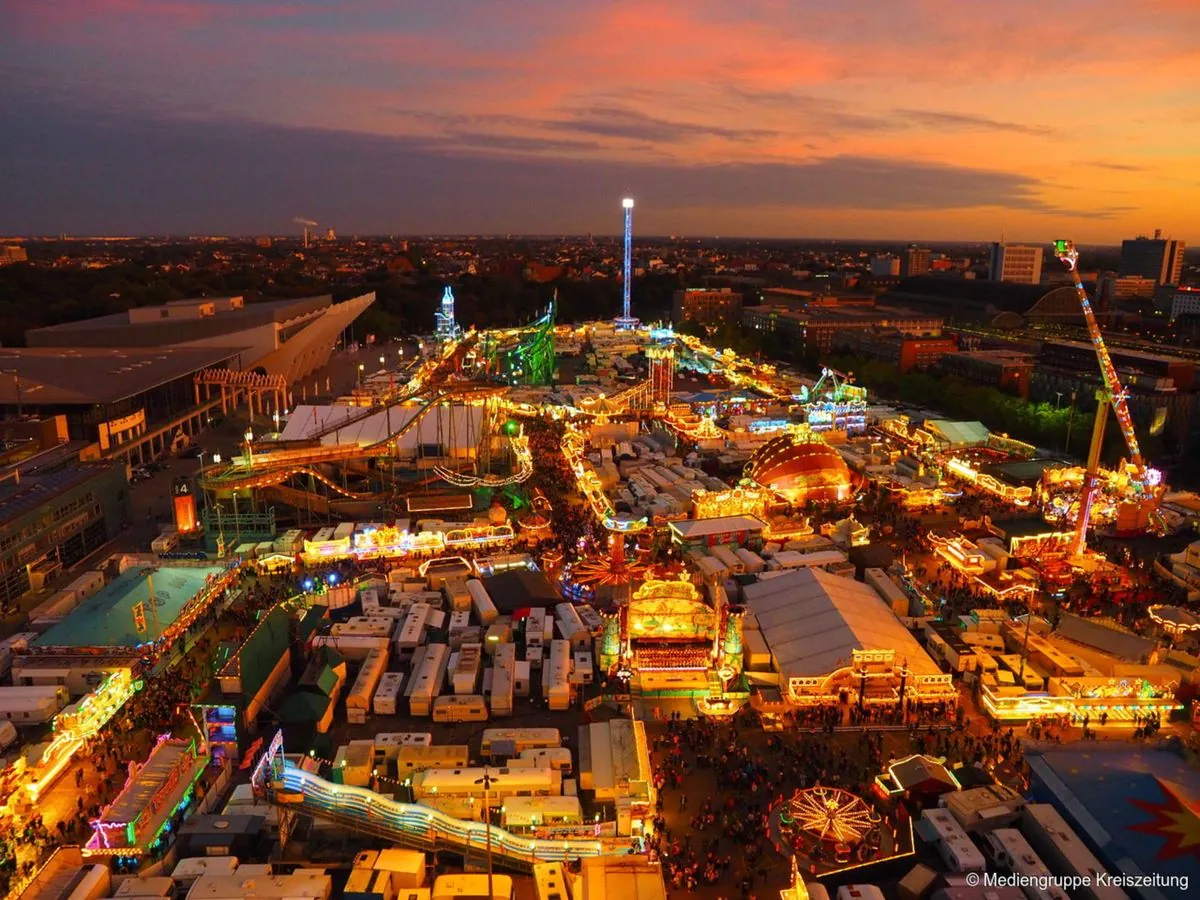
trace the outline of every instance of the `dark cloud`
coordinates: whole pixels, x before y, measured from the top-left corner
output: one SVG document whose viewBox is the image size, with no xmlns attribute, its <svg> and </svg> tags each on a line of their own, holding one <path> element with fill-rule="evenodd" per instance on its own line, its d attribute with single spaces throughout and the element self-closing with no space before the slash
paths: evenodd
<svg viewBox="0 0 1200 900">
<path fill-rule="evenodd" d="M 572 113 L 563 121 L 546 121 L 545 127 L 558 130 L 617 138 L 649 141 L 655 143 L 677 143 L 713 137 L 734 141 L 746 141 L 775 136 L 777 132 L 761 129 L 737 129 L 705 124 L 667 120 L 618 106 L 596 106 Z"/>
<path fill-rule="evenodd" d="M 761 162 L 697 165 L 651 161 L 633 162 L 560 154 L 491 153 L 488 148 L 521 151 L 525 143 L 464 130 L 459 147 L 446 145 L 455 138 L 394 137 L 272 126 L 235 120 L 185 121 L 89 114 L 31 102 L 0 107 L 0 167 L 6 174 L 5 202 L 0 205 L 0 233 L 280 233 L 300 211 L 348 232 L 554 232 L 616 230 L 615 199 L 632 192 L 646 221 L 657 215 L 666 227 L 716 231 L 722 210 L 797 211 L 812 210 L 921 211 L 989 206 L 1049 212 L 1037 196 L 1042 186 L 1030 176 L 912 161 L 841 156 L 801 163 Z"/>
<path fill-rule="evenodd" d="M 1097 168 L 1101 168 L 1115 171 L 1130 172 L 1141 172 L 1146 170 L 1144 166 L 1106 161 L 1097 160 L 1088 162 L 1087 161 L 1086 165 Z"/>
<path fill-rule="evenodd" d="M 923 128 L 930 126 L 940 129 L 958 131 L 998 131 L 1035 136 L 1052 136 L 1056 130 L 1045 126 L 1033 125 L 997 120 L 982 116 L 914 109 L 896 109 L 893 114 L 899 122 Z"/>
<path fill-rule="evenodd" d="M 808 128 L 858 132 L 898 131 L 917 128 L 953 131 L 995 131 L 1044 137 L 1056 134 L 1053 128 L 993 119 L 985 116 L 909 108 L 896 108 L 875 114 L 852 111 L 845 104 L 825 98 L 783 91 L 757 90 L 729 86 L 725 91 L 737 104 L 772 110 L 775 114 L 795 116 L 793 124 Z"/>
</svg>

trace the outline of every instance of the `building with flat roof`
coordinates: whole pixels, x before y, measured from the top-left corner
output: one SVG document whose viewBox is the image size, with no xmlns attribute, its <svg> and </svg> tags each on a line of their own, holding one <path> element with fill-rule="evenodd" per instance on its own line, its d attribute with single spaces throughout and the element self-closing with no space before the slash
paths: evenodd
<svg viewBox="0 0 1200 900">
<path fill-rule="evenodd" d="M 800 705 L 841 705 L 853 699 L 861 704 L 898 704 L 902 699 L 953 703 L 956 695 L 949 674 L 945 674 L 871 586 L 813 568 L 802 568 L 744 586 L 745 604 L 769 649 L 784 693 L 792 703 Z"/>
<path fill-rule="evenodd" d="M 208 298 L 182 301 L 27 331 L 28 348 L 0 350 L 0 365 L 12 378 L 0 380 L 0 410 L 7 414 L 65 415 L 70 438 L 98 443 L 102 455 L 136 464 L 183 444 L 205 427 L 215 410 L 227 413 L 229 400 L 243 398 L 262 415 L 292 407 L 291 387 L 327 364 L 340 333 L 375 300 L 373 292 L 334 305 L 330 296 L 245 304 L 242 297 Z M 219 399 L 209 396 L 214 388 L 219 389 Z"/>
<path fill-rule="evenodd" d="M 900 371 L 905 373 L 917 370 L 924 370 L 935 367 L 944 355 L 957 351 L 957 340 L 952 336 L 922 336 L 907 335 L 897 331 L 865 331 L 854 334 L 847 345 L 850 350 L 859 356 L 883 361 L 897 366 Z"/>
<path fill-rule="evenodd" d="M 1160 230 L 1156 230 L 1153 238 L 1141 236 L 1123 241 L 1119 266 L 1119 276 L 1137 276 L 1153 280 L 1158 284 L 1180 284 L 1186 245 L 1184 241 L 1163 238 Z"/>
<path fill-rule="evenodd" d="M 690 288 L 674 292 L 672 321 L 677 324 L 687 321 L 695 322 L 705 326 L 714 326 L 726 323 L 735 323 L 739 322 L 742 305 L 742 294 L 733 291 L 729 288 L 714 289 L 700 288 Z"/>
<path fill-rule="evenodd" d="M 898 273 L 902 279 L 926 274 L 931 270 L 932 252 L 929 248 L 922 248 L 915 245 L 911 245 L 902 251 L 900 262 L 900 269 Z"/>
<path fill-rule="evenodd" d="M 954 375 L 979 383 L 1010 391 L 1024 398 L 1028 398 L 1030 379 L 1035 364 L 1033 355 L 1026 351 L 993 349 L 954 351 L 942 354 L 935 367 L 945 374 Z"/>
<path fill-rule="evenodd" d="M 30 330 L 25 335 L 30 348 L 88 347 L 93 348 L 236 348 L 241 355 L 239 368 L 260 369 L 267 375 L 283 375 L 290 385 L 324 365 L 341 332 L 374 301 L 374 294 L 368 294 L 334 305 L 331 295 L 245 304 L 243 296 L 180 300 L 162 306 L 138 307 L 119 313 Z"/>
<path fill-rule="evenodd" d="M 135 567 L 126 570 L 44 633 L 30 642 L 30 649 L 97 647 L 141 655 L 140 647 L 160 639 L 180 617 L 186 607 L 205 595 L 227 570 L 220 566 L 177 566 Z"/>
<path fill-rule="evenodd" d="M 39 473 L 15 474 L 0 483 L 0 603 L 13 603 L 31 589 L 38 589 L 57 572 L 74 565 L 114 538 L 131 519 L 128 487 L 123 467 L 109 463 L 79 463 L 77 450 L 69 459 L 70 465 Z"/>
<path fill-rule="evenodd" d="M 99 443 L 102 452 L 137 441 L 157 424 L 179 418 L 195 407 L 194 375 L 204 369 L 239 368 L 243 351 L 235 346 L 135 348 L 84 346 L 11 348 L 0 349 L 0 365 L 11 377 L 0 378 L 0 409 L 7 415 L 65 416 L 70 439 Z"/>
<path fill-rule="evenodd" d="M 998 242 L 993 242 L 989 253 L 989 280 L 995 281 L 1034 284 L 1040 283 L 1042 274 L 1043 248 L 1039 246 L 1031 246 Z"/>
</svg>

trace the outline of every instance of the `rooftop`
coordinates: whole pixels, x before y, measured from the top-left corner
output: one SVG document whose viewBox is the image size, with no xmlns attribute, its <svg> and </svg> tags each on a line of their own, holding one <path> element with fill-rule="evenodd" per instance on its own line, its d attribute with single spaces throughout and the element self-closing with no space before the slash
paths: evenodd
<svg viewBox="0 0 1200 900">
<path fill-rule="evenodd" d="M 19 402 L 27 406 L 90 405 L 116 402 L 206 368 L 215 367 L 236 357 L 245 348 L 229 347 L 113 348 L 89 346 L 83 347 L 0 348 L 0 368 L 7 377 L 0 377 L 0 404 L 14 406 Z"/>
<path fill-rule="evenodd" d="M 195 333 L 190 339 L 195 339 L 242 330 L 271 322 L 284 322 L 330 305 L 332 300 L 330 294 L 312 297 L 258 302 L 230 308 L 229 298 L 200 298 L 178 301 L 156 307 L 137 307 L 129 311 L 38 328 L 26 332 L 27 343 L 32 347 L 66 346 L 86 335 L 100 335 L 104 332 L 121 331 L 121 342 L 133 346 L 155 346 L 173 341 L 160 339 L 174 332 L 182 324 Z M 189 315 L 187 311 L 205 304 L 214 304 L 214 314 L 206 316 Z M 101 336 L 98 341 L 103 345 L 110 345 L 109 337 Z M 162 311 L 158 318 L 152 314 L 155 309 Z"/>
<path fill-rule="evenodd" d="M 31 647 L 134 647 L 157 638 L 154 624 L 155 618 L 161 631 L 176 619 L 185 605 L 203 590 L 210 576 L 217 576 L 226 571 L 220 567 L 164 567 L 150 569 L 132 568 L 124 572 L 32 642 Z M 147 631 L 142 634 L 137 631 L 134 619 L 134 605 L 146 604 Z"/>
<path fill-rule="evenodd" d="M 814 569 L 801 569 L 745 587 L 746 605 L 755 616 L 784 679 L 822 676 L 850 663 L 853 650 L 895 650 L 897 662 L 906 661 L 910 670 L 918 675 L 938 675 L 940 669 L 908 630 L 894 615 L 872 588 L 862 583 Z"/>
<path fill-rule="evenodd" d="M 91 481 L 111 473 L 113 467 L 109 465 L 84 463 L 46 474 L 22 475 L 20 481 L 6 480 L 0 483 L 0 528 L 41 507 L 55 498 Z"/>
</svg>

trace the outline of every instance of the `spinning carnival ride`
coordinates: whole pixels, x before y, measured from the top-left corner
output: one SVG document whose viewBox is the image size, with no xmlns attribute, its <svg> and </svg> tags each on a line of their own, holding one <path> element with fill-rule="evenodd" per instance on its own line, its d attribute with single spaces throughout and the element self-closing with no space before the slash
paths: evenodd
<svg viewBox="0 0 1200 900">
<path fill-rule="evenodd" d="M 1112 407 L 1130 456 L 1117 469 L 1124 474 L 1125 493 L 1116 516 L 1118 531 L 1161 530 L 1162 521 L 1158 508 L 1165 490 L 1160 471 L 1148 467 L 1142 455 L 1127 402 L 1128 392 L 1121 384 L 1078 272 L 1078 252 L 1072 241 L 1059 239 L 1054 242 L 1054 252 L 1071 274 L 1102 376 L 1103 386 L 1097 392 L 1098 405 L 1086 469 L 1083 478 L 1075 524 L 1075 535 L 1070 554 L 1076 559 L 1085 553 L 1087 533 L 1096 499 L 1100 471 L 1100 458 L 1107 419 L 1107 408 Z"/>
</svg>

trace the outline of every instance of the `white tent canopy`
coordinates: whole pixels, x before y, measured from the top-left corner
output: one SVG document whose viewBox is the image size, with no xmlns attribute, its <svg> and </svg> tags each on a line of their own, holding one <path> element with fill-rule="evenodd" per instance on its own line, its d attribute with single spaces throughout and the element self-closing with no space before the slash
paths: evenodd
<svg viewBox="0 0 1200 900">
<path fill-rule="evenodd" d="M 854 650 L 895 650 L 897 663 L 905 662 L 913 673 L 921 675 L 939 674 L 940 668 L 870 586 L 816 569 L 800 569 L 749 585 L 744 589 L 746 604 L 757 620 L 780 673 L 785 679 L 823 676 L 850 662 Z"/>
</svg>

